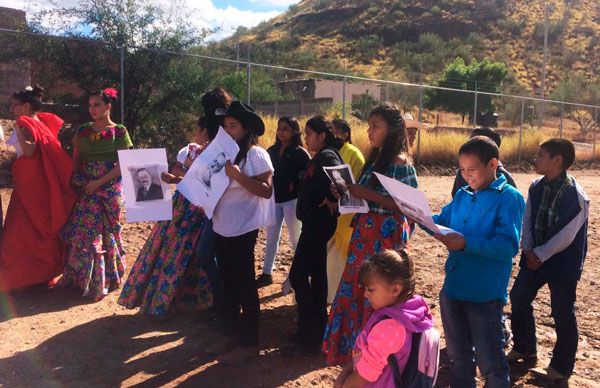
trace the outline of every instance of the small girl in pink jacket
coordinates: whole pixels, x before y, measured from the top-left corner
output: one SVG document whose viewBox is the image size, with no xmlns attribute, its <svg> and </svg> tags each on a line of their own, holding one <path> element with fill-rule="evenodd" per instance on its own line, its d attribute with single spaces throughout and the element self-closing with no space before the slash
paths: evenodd
<svg viewBox="0 0 600 388">
<path fill-rule="evenodd" d="M 422 297 L 414 294 L 415 285 L 414 266 L 406 251 L 385 250 L 366 261 L 360 266 L 359 279 L 365 290 L 365 297 L 375 310 L 356 340 L 353 352 L 353 361 L 345 366 L 336 380 L 335 387 L 349 388 L 358 387 L 394 387 L 393 372 L 388 365 L 388 358 L 392 353 L 395 357 L 401 373 L 407 363 L 410 352 L 413 332 L 424 332 L 433 326 L 433 321 L 426 302 Z"/>
</svg>

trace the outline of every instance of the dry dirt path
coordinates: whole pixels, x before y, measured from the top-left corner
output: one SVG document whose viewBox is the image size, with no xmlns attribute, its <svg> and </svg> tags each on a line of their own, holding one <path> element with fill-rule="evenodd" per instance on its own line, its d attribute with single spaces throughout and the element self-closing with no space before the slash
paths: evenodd
<svg viewBox="0 0 600 388">
<path fill-rule="evenodd" d="M 331 386 L 338 372 L 338 368 L 325 368 L 322 359 L 288 359 L 279 355 L 278 348 L 295 329 L 294 323 L 295 313 L 292 296 L 282 297 L 278 283 L 261 290 L 261 357 L 240 367 L 226 367 L 218 364 L 213 357 L 204 354 L 203 349 L 220 338 L 203 320 L 201 314 L 181 313 L 166 321 L 159 321 L 138 315 L 116 304 L 117 294 L 113 294 L 98 303 L 87 303 L 76 292 L 35 288 L 7 297 L 0 297 L 0 387 L 104 387 L 127 386 L 150 387 L 164 386 L 217 387 L 308 387 Z M 589 170 L 574 173 L 592 200 L 589 236 L 589 252 L 583 276 L 579 286 L 577 314 L 581 331 L 576 371 L 570 382 L 571 387 L 597 387 L 600 380 L 600 300 L 598 290 L 600 271 L 600 243 L 597 238 L 600 221 L 596 207 L 600 200 L 600 172 Z M 437 326 L 441 327 L 437 295 L 443 278 L 443 262 L 447 254 L 440 244 L 419 231 L 413 238 L 411 248 L 417 267 L 418 291 L 430 301 Z M 553 322 L 550 316 L 548 289 L 544 287 L 535 305 L 539 334 L 541 365 L 548 362 L 554 339 Z M 452 177 L 421 176 L 420 184 L 431 200 L 433 210 L 437 211 L 448 200 Z M 151 224 L 127 224 L 124 235 L 130 261 L 135 258 L 151 228 Z M 513 379 L 518 387 L 546 386 L 521 367 L 512 369 Z M 286 242 L 282 247 L 275 281 L 281 282 L 290 264 L 292 253 Z M 530 174 L 516 174 L 517 185 L 524 192 L 534 176 Z M 444 357 L 438 386 L 446 386 L 448 381 L 447 361 Z M 1 189 L 3 206 L 7 206 L 11 190 Z M 256 251 L 258 259 L 262 257 L 264 238 L 262 234 Z"/>
</svg>

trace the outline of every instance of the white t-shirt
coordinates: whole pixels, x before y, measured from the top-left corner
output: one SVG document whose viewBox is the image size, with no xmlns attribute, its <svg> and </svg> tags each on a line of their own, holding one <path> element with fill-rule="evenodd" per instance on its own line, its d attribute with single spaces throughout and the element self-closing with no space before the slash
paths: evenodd
<svg viewBox="0 0 600 388">
<path fill-rule="evenodd" d="M 274 223 L 275 206 L 274 195 L 267 199 L 252 194 L 236 181 L 230 180 L 229 185 L 215 208 L 212 219 L 214 232 L 226 237 L 238 236 Z M 260 175 L 268 171 L 274 171 L 272 163 L 268 154 L 265 150 L 257 146 L 253 146 L 249 150 L 245 160 L 241 162 L 240 168 L 242 173 L 251 177 Z"/>
</svg>

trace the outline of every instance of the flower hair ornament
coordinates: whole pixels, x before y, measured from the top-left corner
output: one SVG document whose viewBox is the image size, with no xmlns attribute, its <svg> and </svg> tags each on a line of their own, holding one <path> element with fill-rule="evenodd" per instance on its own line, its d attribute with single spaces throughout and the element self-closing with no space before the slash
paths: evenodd
<svg viewBox="0 0 600 388">
<path fill-rule="evenodd" d="M 117 98 L 118 93 L 116 89 L 112 88 L 107 88 L 102 91 L 102 92 L 104 95 L 112 100 L 116 100 Z"/>
</svg>

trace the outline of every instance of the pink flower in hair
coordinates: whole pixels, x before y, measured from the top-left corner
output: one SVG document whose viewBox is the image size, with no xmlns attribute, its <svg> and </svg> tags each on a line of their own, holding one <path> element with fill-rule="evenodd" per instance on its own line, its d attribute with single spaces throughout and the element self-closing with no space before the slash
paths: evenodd
<svg viewBox="0 0 600 388">
<path fill-rule="evenodd" d="M 112 99 L 116 99 L 118 93 L 116 89 L 112 88 L 107 88 L 103 90 L 103 92 L 104 94 Z"/>
</svg>

